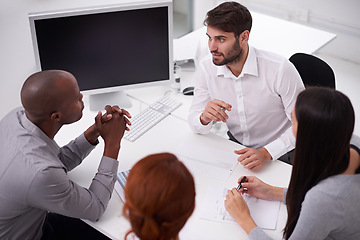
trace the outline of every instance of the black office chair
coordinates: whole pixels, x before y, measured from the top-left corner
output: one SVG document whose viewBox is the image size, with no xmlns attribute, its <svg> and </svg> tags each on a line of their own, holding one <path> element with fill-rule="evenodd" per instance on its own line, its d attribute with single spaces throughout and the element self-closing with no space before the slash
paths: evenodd
<svg viewBox="0 0 360 240">
<path fill-rule="evenodd" d="M 325 62 L 321 59 L 315 56 L 303 53 L 297 53 L 292 55 L 289 60 L 293 63 L 300 75 L 304 83 L 305 87 L 312 86 L 318 86 L 329 87 L 335 89 L 335 76 L 333 71 L 331 67 Z"/>
</svg>

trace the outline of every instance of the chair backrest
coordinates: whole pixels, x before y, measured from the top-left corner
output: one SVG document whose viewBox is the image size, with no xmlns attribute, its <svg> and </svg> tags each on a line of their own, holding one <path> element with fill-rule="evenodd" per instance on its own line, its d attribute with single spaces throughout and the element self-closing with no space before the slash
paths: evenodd
<svg viewBox="0 0 360 240">
<path fill-rule="evenodd" d="M 325 62 L 319 58 L 315 56 L 303 53 L 297 53 L 292 55 L 289 60 L 293 63 L 300 75 L 304 83 L 305 87 L 312 86 L 318 86 L 329 87 L 335 89 L 335 76 L 333 71 L 331 67 Z"/>
</svg>

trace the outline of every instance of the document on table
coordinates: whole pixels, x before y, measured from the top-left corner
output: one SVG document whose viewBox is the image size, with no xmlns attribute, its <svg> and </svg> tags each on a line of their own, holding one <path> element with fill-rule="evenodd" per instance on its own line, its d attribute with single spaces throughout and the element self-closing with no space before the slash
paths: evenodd
<svg viewBox="0 0 360 240">
<path fill-rule="evenodd" d="M 201 207 L 200 216 L 202 218 L 215 221 L 227 222 L 236 223 L 234 219 L 230 215 L 225 208 L 224 203 L 228 189 L 221 187 L 209 186 L 208 190 L 205 197 Z M 256 224 L 260 227 L 266 229 L 276 229 L 277 220 L 280 206 L 280 201 L 270 201 L 256 198 L 251 196 L 247 194 L 243 194 L 243 197 L 249 207 L 250 213 Z"/>
<path fill-rule="evenodd" d="M 176 154 L 180 161 L 182 161 L 193 175 L 204 175 L 208 177 L 224 181 L 226 181 L 236 166 L 238 162 L 237 160 L 238 156 L 231 151 L 224 151 L 212 148 L 199 144 L 186 142 L 179 145 L 176 151 Z"/>
<path fill-rule="evenodd" d="M 127 171 L 118 172 L 117 175 L 117 181 L 115 183 L 114 188 L 117 193 L 123 202 L 125 202 L 125 198 L 124 191 L 128 175 L 130 170 L 125 170 Z"/>
</svg>

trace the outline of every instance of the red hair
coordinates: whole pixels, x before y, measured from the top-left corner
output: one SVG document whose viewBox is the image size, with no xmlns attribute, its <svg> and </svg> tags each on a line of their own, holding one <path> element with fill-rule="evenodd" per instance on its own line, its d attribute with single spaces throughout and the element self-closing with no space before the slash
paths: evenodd
<svg viewBox="0 0 360 240">
<path fill-rule="evenodd" d="M 141 240 L 162 240 L 177 239 L 179 232 L 191 215 L 195 207 L 195 189 L 194 180 L 191 174 L 181 161 L 179 161 L 175 155 L 168 153 L 161 153 L 148 156 L 142 159 L 133 166 L 128 176 L 125 191 L 125 201 L 123 211 L 123 215 L 129 219 L 132 229 L 126 234 L 125 239 L 133 231 Z"/>
</svg>

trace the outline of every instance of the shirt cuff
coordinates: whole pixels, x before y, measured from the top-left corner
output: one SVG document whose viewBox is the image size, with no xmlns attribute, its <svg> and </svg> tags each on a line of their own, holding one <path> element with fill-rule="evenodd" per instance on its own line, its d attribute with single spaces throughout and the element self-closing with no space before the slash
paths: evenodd
<svg viewBox="0 0 360 240">
<path fill-rule="evenodd" d="M 76 138 L 76 143 L 78 147 L 82 150 L 89 151 L 87 150 L 92 150 L 94 149 L 96 145 L 91 145 L 93 144 L 89 143 L 84 134 L 83 132 L 79 137 Z"/>
<path fill-rule="evenodd" d="M 285 145 L 280 139 L 276 139 L 276 140 L 264 146 L 268 152 L 269 152 L 272 157 L 272 160 L 276 160 L 277 159 L 286 153 L 287 153 L 287 149 Z"/>
<path fill-rule="evenodd" d="M 196 132 L 200 134 L 208 134 L 210 131 L 214 123 L 212 121 L 207 125 L 203 125 L 200 120 L 200 117 L 202 113 L 199 113 L 194 119 L 192 124 L 195 131 Z"/>
<path fill-rule="evenodd" d="M 119 161 L 115 159 L 106 156 L 102 156 L 102 158 L 98 168 L 99 171 L 112 172 L 117 173 L 117 172 Z"/>
</svg>

